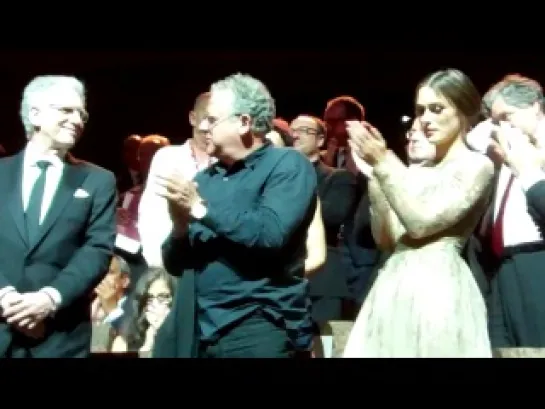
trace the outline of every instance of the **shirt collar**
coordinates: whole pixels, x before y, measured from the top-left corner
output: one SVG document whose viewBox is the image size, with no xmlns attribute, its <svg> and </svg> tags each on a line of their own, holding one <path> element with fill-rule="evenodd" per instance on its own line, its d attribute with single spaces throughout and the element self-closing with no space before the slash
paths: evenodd
<svg viewBox="0 0 545 409">
<path fill-rule="evenodd" d="M 273 149 L 272 143 L 268 140 L 266 140 L 263 146 L 260 147 L 251 153 L 243 159 L 235 162 L 229 170 L 230 173 L 235 172 L 240 169 L 245 168 L 249 168 L 253 169 L 261 157 L 265 154 L 271 149 Z M 213 170 L 222 174 L 226 173 L 227 169 L 218 161 L 212 167 Z"/>
<path fill-rule="evenodd" d="M 31 141 L 29 141 L 25 149 L 24 158 L 24 162 L 25 166 L 33 167 L 36 166 L 37 162 L 41 160 L 45 160 L 51 163 L 54 168 L 62 169 L 64 162 L 57 155 L 51 154 L 45 154 L 41 153 L 39 148 Z"/>
</svg>

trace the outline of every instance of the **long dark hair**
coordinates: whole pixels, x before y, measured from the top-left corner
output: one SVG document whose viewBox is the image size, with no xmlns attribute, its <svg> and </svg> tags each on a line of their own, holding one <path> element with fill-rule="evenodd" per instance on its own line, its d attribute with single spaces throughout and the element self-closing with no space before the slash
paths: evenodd
<svg viewBox="0 0 545 409">
<path fill-rule="evenodd" d="M 429 87 L 448 100 L 456 109 L 459 113 L 466 132 L 479 122 L 482 118 L 482 104 L 480 94 L 471 80 L 466 74 L 459 70 L 450 68 L 450 69 L 441 70 L 431 73 L 420 82 L 417 87 L 416 95 L 420 89 L 425 86 Z"/>
<path fill-rule="evenodd" d="M 144 316 L 144 312 L 148 299 L 148 292 L 151 285 L 158 280 L 164 280 L 173 295 L 175 291 L 175 280 L 163 268 L 150 268 L 146 273 L 141 276 L 136 285 L 135 290 L 130 300 L 131 304 L 130 315 L 122 334 L 126 341 L 129 351 L 138 351 L 144 343 L 146 332 L 149 328 L 149 324 Z"/>
</svg>

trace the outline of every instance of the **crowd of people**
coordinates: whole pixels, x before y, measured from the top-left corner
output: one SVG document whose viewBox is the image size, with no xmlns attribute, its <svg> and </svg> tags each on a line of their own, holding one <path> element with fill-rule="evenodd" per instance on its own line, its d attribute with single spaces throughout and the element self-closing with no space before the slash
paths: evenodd
<svg viewBox="0 0 545 409">
<path fill-rule="evenodd" d="M 481 96 L 469 77 L 457 69 L 446 69 L 429 74 L 416 86 L 413 117 L 406 119 L 406 156 L 397 156 L 381 132 L 365 119 L 365 109 L 355 97 L 344 95 L 329 99 L 320 117 L 303 112 L 289 121 L 280 117 L 267 85 L 250 75 L 234 74 L 216 82 L 198 96 L 187 118 L 193 132 L 182 145 L 173 145 L 165 135 L 130 135 L 123 144 L 124 174 L 117 174 L 74 157 L 69 152 L 81 137 L 87 120 L 85 85 L 71 76 L 38 76 L 23 91 L 20 114 L 28 142 L 22 151 L 0 158 L 0 188 L 9 193 L 0 211 L 0 357 L 90 357 L 92 352 L 143 353 L 156 358 L 262 358 L 329 357 L 320 338 L 325 326 L 334 321 L 354 322 L 342 357 L 492 357 L 494 348 L 545 347 L 545 300 L 542 296 L 541 259 L 545 257 L 542 232 L 545 225 L 545 131 L 543 89 L 533 78 L 509 74 Z"/>
</svg>

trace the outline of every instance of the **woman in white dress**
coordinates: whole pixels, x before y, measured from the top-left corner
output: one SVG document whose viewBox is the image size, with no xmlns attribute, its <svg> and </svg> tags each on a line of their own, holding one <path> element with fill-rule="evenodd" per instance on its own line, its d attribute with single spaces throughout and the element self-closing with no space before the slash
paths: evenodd
<svg viewBox="0 0 545 409">
<path fill-rule="evenodd" d="M 488 334 L 485 302 L 471 272 L 459 253 L 475 228 L 489 201 L 493 183 L 494 166 L 486 156 L 470 151 L 464 142 L 464 136 L 479 119 L 481 106 L 480 96 L 469 78 L 458 70 L 449 69 L 432 73 L 417 86 L 415 114 L 423 133 L 435 147 L 435 159 L 424 166 L 406 166 L 389 150 L 380 132 L 367 123 L 351 122 L 347 124 L 352 152 L 360 170 L 369 177 L 369 185 L 373 234 L 378 246 L 391 254 L 380 271 L 354 325 L 344 352 L 344 357 L 492 357 Z"/>
</svg>

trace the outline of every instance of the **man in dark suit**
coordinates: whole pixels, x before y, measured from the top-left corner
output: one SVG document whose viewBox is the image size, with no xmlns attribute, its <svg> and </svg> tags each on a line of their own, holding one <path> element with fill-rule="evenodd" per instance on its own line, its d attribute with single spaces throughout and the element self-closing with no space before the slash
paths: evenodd
<svg viewBox="0 0 545 409">
<path fill-rule="evenodd" d="M 115 220 L 116 188 L 114 174 L 88 163 L 76 161 L 68 153 L 80 136 L 88 117 L 85 107 L 85 87 L 77 78 L 62 76 L 40 76 L 32 80 L 24 90 L 20 112 L 28 140 L 25 150 L 11 157 L 0 159 L 0 189 L 6 199 L 0 202 L 0 357 L 88 357 L 90 353 L 91 332 L 90 311 L 93 290 L 107 271 L 115 240 Z"/>
<path fill-rule="evenodd" d="M 543 111 L 543 91 L 537 81 L 518 75 L 508 75 L 489 90 L 484 99 L 489 120 L 478 125 L 467 137 L 469 145 L 475 149 L 489 154 L 495 161 L 498 167 L 496 188 L 489 212 L 485 215 L 480 231 L 481 253 L 488 254 L 484 268 L 490 279 L 489 320 L 491 343 L 494 348 L 522 347 L 537 348 L 545 346 L 545 299 L 542 294 L 545 289 L 545 277 L 542 272 L 545 261 L 545 245 L 543 233 L 543 192 L 545 145 L 545 115 Z"/>
<path fill-rule="evenodd" d="M 318 118 L 307 115 L 300 115 L 291 122 L 290 127 L 293 133 L 294 147 L 307 157 L 314 166 L 316 172 L 318 184 L 318 193 L 322 206 L 322 216 L 326 234 L 327 252 L 326 263 L 322 269 L 309 278 L 312 303 L 312 316 L 315 322 L 319 324 L 332 320 L 339 320 L 343 318 L 342 313 L 343 301 L 348 299 L 350 295 L 347 281 L 347 266 L 343 263 L 342 256 L 339 250 L 339 242 L 344 224 L 352 219 L 359 201 L 356 177 L 348 171 L 343 169 L 335 169 L 325 164 L 320 158 L 320 150 L 324 143 L 326 130 L 323 121 Z"/>
<path fill-rule="evenodd" d="M 332 98 L 328 101 L 325 108 L 323 118 L 327 130 L 324 144 L 325 150 L 322 157 L 326 164 L 336 169 L 345 169 L 355 175 L 357 182 L 357 209 L 352 210 L 351 217 L 343 223 L 342 232 L 339 248 L 345 268 L 345 274 L 351 298 L 345 301 L 344 315 L 345 319 L 353 319 L 359 311 L 372 282 L 372 275 L 376 268 L 380 254 L 377 249 L 369 229 L 362 228 L 361 221 L 355 219 L 369 212 L 367 180 L 359 171 L 353 162 L 348 141 L 347 123 L 351 121 L 363 121 L 365 117 L 365 108 L 355 97 L 348 95 L 343 95 Z"/>
</svg>

